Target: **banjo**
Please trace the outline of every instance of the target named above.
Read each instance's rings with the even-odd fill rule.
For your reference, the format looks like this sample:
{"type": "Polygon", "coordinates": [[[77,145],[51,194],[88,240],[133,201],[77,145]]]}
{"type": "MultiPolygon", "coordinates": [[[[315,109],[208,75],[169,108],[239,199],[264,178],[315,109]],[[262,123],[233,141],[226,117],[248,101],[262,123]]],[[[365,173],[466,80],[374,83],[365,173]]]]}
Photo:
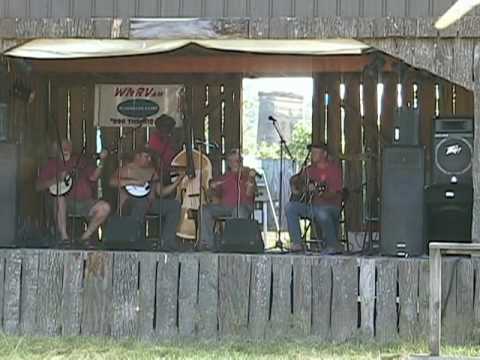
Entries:
{"type": "Polygon", "coordinates": [[[161,179],[155,179],[146,182],[142,185],[126,185],[123,187],[126,192],[131,196],[137,198],[142,198],[148,196],[151,192],[152,190],[151,185],[154,183],[161,181],[161,179]]]}
{"type": "Polygon", "coordinates": [[[72,189],[73,185],[73,179],[71,175],[67,175],[65,178],[57,183],[52,184],[49,188],[49,193],[53,196],[63,196],[65,195],[72,189]]]}

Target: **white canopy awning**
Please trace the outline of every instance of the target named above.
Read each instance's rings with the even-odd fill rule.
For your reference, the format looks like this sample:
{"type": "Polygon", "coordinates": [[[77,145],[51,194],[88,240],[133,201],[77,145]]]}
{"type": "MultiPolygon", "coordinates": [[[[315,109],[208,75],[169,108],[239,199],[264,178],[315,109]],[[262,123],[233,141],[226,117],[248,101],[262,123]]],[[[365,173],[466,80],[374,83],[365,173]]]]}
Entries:
{"type": "Polygon", "coordinates": [[[94,39],[36,39],[5,52],[5,55],[16,57],[39,59],[65,59],[138,55],[167,52],[175,50],[190,44],[195,44],[209,49],[269,54],[316,55],[359,54],[370,47],[358,41],[349,39],[301,40],[252,40],[248,39],[232,40],[191,40],[187,39],[181,40],[124,40],[94,39]]]}

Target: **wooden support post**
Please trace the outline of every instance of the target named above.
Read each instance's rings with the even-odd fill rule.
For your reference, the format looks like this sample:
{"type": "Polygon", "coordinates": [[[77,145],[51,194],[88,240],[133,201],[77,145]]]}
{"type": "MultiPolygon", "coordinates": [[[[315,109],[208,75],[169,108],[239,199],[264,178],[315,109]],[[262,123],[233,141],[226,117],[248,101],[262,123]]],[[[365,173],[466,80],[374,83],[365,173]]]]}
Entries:
{"type": "Polygon", "coordinates": [[[430,247],[430,252],[430,327],[430,352],[432,356],[439,356],[440,350],[441,324],[441,250],[430,247]]]}

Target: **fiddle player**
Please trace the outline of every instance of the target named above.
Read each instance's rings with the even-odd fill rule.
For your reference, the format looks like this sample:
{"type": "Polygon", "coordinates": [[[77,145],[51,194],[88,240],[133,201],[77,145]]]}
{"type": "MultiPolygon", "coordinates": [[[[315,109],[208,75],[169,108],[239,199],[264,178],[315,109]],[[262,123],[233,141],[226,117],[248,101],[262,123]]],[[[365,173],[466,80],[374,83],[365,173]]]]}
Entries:
{"type": "Polygon", "coordinates": [[[119,189],[119,205],[120,215],[128,214],[143,223],[146,212],[158,214],[163,222],[161,228],[161,235],[162,247],[166,250],[176,250],[176,229],[180,216],[180,203],[175,199],[165,198],[174,192],[177,186],[184,177],[178,176],[174,183],[166,186],[160,181],[160,177],[157,171],[152,164],[151,151],[146,148],[140,148],[134,152],[133,159],[114,172],[110,180],[110,185],[119,189]],[[142,193],[138,194],[133,192],[130,186],[136,186],[142,193]]]}
{"type": "Polygon", "coordinates": [[[255,170],[242,167],[242,158],[239,149],[233,149],[227,156],[227,162],[229,170],[222,176],[212,181],[209,190],[221,198],[220,204],[209,204],[203,207],[203,211],[201,219],[200,237],[198,249],[208,251],[214,249],[214,227],[215,219],[226,216],[230,217],[249,218],[253,212],[254,206],[254,200],[256,188],[255,175],[255,170]]]}
{"type": "Polygon", "coordinates": [[[338,227],[341,204],[342,180],[342,171],[339,163],[329,159],[326,143],[311,145],[311,164],[303,170],[299,175],[299,182],[304,183],[308,183],[308,190],[312,190],[312,182],[324,186],[324,190],[313,194],[312,198],[309,203],[295,200],[289,202],[286,207],[286,215],[289,234],[292,242],[292,251],[301,251],[305,248],[301,238],[300,218],[310,218],[316,224],[320,225],[325,239],[326,248],[322,251],[326,254],[331,254],[342,251],[342,248],[338,241],[338,227]]]}
{"type": "Polygon", "coordinates": [[[54,218],[62,241],[69,241],[69,236],[66,228],[67,218],[67,214],[72,214],[82,216],[89,220],[87,228],[81,236],[81,240],[87,241],[97,229],[106,219],[110,212],[110,206],[106,201],[96,199],[96,183],[102,172],[103,162],[109,153],[105,149],[99,154],[100,159],[99,163],[96,167],[85,159],[73,153],[72,143],[64,138],[59,144],[56,142],[51,145],[56,158],[51,158],[45,165],[41,167],[36,182],[36,191],[45,191],[58,182],[65,182],[66,176],[73,178],[72,188],[63,196],[56,196],[53,203],[54,218]]]}

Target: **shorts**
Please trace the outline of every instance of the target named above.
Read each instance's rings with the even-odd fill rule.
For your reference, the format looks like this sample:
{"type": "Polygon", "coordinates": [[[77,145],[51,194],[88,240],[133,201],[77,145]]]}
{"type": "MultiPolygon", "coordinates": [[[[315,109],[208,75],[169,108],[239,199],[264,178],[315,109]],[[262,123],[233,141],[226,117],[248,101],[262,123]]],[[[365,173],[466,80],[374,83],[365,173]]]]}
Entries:
{"type": "Polygon", "coordinates": [[[89,215],[91,209],[97,202],[98,201],[92,199],[86,200],[79,200],[67,199],[67,214],[70,215],[83,217],[87,218],[91,217],[89,215]]]}

